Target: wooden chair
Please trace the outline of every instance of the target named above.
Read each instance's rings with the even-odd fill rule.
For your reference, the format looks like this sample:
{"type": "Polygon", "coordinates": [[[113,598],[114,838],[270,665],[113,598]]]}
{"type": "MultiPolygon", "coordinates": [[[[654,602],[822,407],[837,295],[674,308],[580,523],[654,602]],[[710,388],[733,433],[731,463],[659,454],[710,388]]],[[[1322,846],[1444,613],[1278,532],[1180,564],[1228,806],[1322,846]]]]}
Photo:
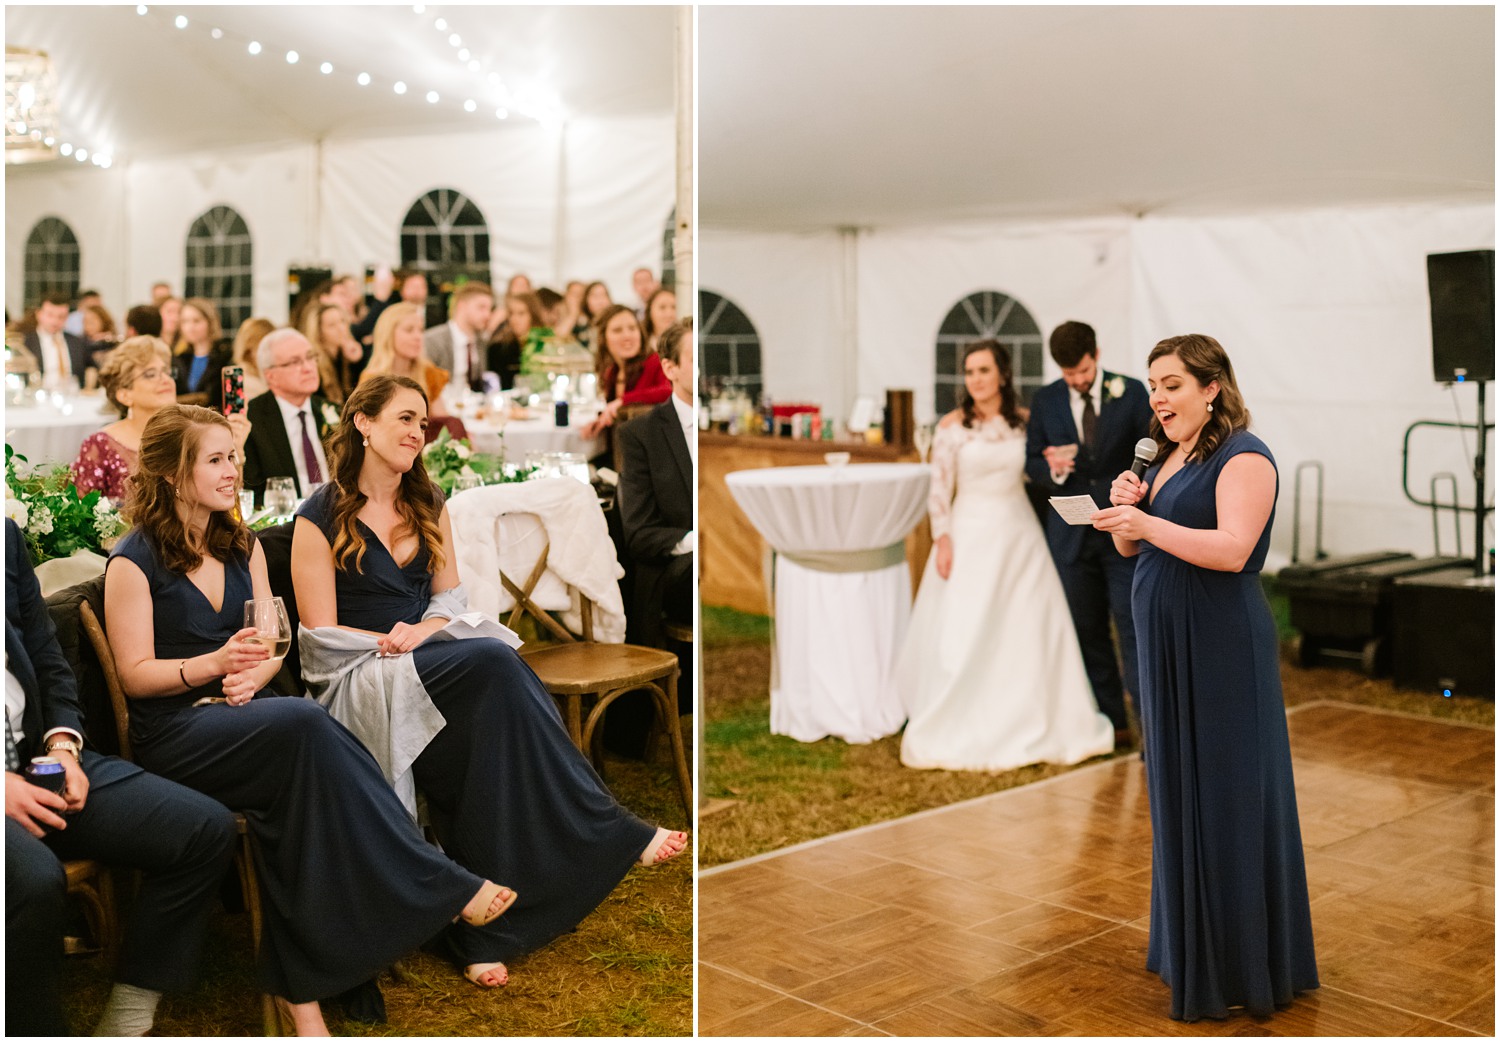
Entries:
{"type": "Polygon", "coordinates": [[[64,861],[67,894],[81,899],[89,927],[99,951],[103,953],[108,964],[112,967],[117,957],[120,938],[119,914],[115,897],[113,879],[108,868],[103,863],[90,859],[64,861]]]}
{"type": "MultiPolygon", "coordinates": [[[[129,706],[106,633],[91,605],[84,600],[79,606],[80,623],[102,667],[111,703],[122,759],[134,761],[129,735],[129,706]]],[[[263,914],[252,846],[253,840],[243,814],[235,813],[235,819],[239,842],[235,855],[235,864],[250,919],[253,949],[258,957],[262,940],[263,914]]],[[[264,1033],[268,1036],[280,1035],[280,1023],[272,996],[262,994],[262,1011],[264,1033]]]]}
{"type": "Polygon", "coordinates": [[[523,616],[529,614],[557,643],[524,646],[520,654],[559,703],[572,742],[599,767],[603,766],[601,721],[609,705],[627,693],[642,689],[651,695],[656,714],[656,725],[668,736],[685,812],[691,822],[693,810],[692,779],[686,759],[677,705],[677,684],[680,671],[676,655],[663,650],[635,645],[595,642],[593,635],[593,603],[579,591],[582,625],[581,635],[571,632],[532,600],[532,594],[546,569],[550,544],[545,544],[526,582],[520,586],[502,571],[499,580],[516,602],[507,623],[513,630],[523,616]]]}

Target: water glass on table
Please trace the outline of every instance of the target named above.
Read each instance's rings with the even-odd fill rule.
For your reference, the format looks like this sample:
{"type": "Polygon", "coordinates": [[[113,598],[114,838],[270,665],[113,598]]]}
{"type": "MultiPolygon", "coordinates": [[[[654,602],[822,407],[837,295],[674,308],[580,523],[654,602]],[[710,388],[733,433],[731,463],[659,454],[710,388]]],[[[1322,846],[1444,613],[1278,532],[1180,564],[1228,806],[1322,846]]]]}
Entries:
{"type": "Polygon", "coordinates": [[[288,516],[295,510],[296,496],[296,488],[295,479],[288,477],[275,477],[267,480],[263,503],[272,516],[288,516]]]}
{"type": "Polygon", "coordinates": [[[246,600],[244,608],[244,627],[257,630],[256,636],[248,638],[248,642],[265,645],[270,651],[270,661],[281,661],[289,650],[291,638],[289,620],[283,599],[279,597],[246,600]]]}

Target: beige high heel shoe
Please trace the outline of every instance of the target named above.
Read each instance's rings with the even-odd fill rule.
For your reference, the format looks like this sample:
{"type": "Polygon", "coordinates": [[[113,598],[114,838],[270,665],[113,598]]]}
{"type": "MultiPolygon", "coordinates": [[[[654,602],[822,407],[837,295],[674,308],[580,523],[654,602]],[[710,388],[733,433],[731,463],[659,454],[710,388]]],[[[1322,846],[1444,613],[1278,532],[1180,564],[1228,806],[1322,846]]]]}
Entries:
{"type": "Polygon", "coordinates": [[[500,916],[514,904],[518,896],[513,890],[487,880],[479,891],[455,920],[461,919],[470,926],[480,927],[486,925],[500,916]],[[469,911],[475,904],[484,898],[488,891],[489,899],[479,906],[481,911],[473,912],[469,911]]]}

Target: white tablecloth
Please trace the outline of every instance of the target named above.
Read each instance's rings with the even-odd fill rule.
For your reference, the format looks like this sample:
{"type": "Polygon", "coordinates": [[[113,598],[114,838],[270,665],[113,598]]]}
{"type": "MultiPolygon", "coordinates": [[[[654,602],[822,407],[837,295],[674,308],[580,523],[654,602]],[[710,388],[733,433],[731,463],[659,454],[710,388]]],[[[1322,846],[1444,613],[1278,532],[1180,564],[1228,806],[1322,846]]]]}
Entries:
{"type": "Polygon", "coordinates": [[[776,553],[773,579],[775,628],[771,706],[771,732],[811,742],[832,734],[852,743],[865,743],[896,732],[906,718],[892,679],[894,662],[909,620],[911,597],[910,574],[904,556],[904,538],[925,514],[931,473],[925,464],[861,464],[835,468],[823,466],[767,468],[730,473],[725,480],[740,507],[776,553]],[[866,560],[837,557],[862,552],[866,560]]]}
{"type": "Polygon", "coordinates": [[[558,452],[579,453],[590,459],[603,450],[602,440],[583,437],[579,423],[560,428],[556,426],[552,415],[523,420],[509,420],[502,428],[486,420],[464,419],[474,451],[489,454],[501,454],[503,429],[503,455],[506,462],[522,465],[531,453],[558,452]]]}
{"type": "Polygon", "coordinates": [[[4,409],[5,440],[15,452],[26,457],[33,465],[71,464],[76,458],[83,440],[91,434],[119,418],[117,411],[107,405],[102,395],[59,395],[55,398],[49,394],[41,403],[32,398],[29,404],[17,405],[6,402],[4,409]]]}

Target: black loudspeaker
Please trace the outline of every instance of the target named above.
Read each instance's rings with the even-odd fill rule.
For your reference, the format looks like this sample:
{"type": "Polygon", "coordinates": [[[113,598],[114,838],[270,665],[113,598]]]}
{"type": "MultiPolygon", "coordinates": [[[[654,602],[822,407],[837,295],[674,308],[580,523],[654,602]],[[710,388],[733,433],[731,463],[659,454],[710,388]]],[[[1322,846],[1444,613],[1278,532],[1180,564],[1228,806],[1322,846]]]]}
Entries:
{"type": "Polygon", "coordinates": [[[1434,377],[1439,382],[1495,380],[1495,250],[1475,250],[1471,251],[1427,255],[1431,315],[1434,377]]]}

